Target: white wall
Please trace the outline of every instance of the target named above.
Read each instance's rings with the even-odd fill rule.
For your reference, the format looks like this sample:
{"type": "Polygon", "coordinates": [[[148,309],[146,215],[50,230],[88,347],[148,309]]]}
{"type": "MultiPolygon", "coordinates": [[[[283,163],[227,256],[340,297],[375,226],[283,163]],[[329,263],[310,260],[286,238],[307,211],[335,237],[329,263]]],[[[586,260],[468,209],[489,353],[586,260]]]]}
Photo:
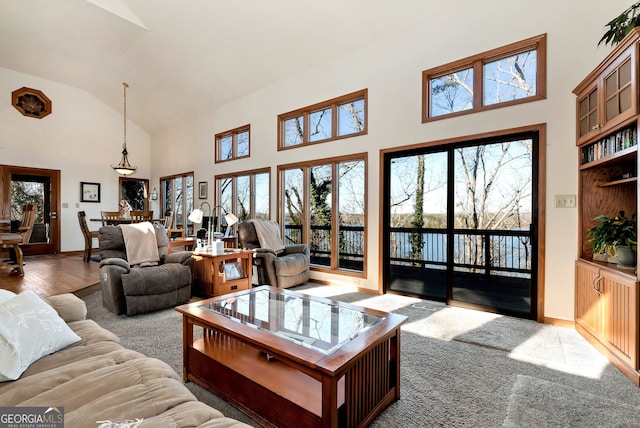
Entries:
{"type": "MultiPolygon", "coordinates": [[[[209,181],[209,199],[213,199],[213,177],[217,174],[271,166],[272,170],[272,217],[276,212],[276,165],[308,159],[322,158],[365,151],[369,153],[368,202],[368,263],[367,280],[360,286],[378,289],[378,226],[380,219],[379,151],[383,149],[540,123],[547,124],[547,160],[545,317],[573,320],[574,262],[577,252],[577,209],[554,209],[554,195],[577,194],[577,150],[575,146],[575,98],[571,91],[588,72],[610,51],[610,47],[596,47],[607,22],[629,6],[627,1],[579,1],[523,0],[515,2],[489,0],[432,21],[426,16],[424,25],[311,70],[302,70],[294,77],[202,115],[181,127],[152,137],[154,152],[152,162],[154,181],[160,176],[190,170],[195,170],[195,181],[209,181]],[[421,123],[421,71],[530,37],[547,32],[547,100],[424,124],[421,123]],[[276,150],[277,115],[351,92],[368,87],[368,135],[319,145],[280,152],[276,150]],[[251,123],[251,158],[216,165],[213,162],[213,135],[217,133],[251,123]]],[[[312,273],[313,278],[328,279],[332,277],[312,273]]]]}
{"type": "MultiPolygon", "coordinates": [[[[99,217],[102,210],[117,210],[118,196],[118,176],[109,165],[120,162],[123,138],[123,121],[122,112],[115,111],[85,91],[9,70],[0,67],[0,93],[5,101],[0,106],[0,164],[61,170],[61,202],[69,207],[59,209],[61,229],[61,251],[75,251],[84,249],[84,239],[81,234],[77,218],[77,211],[84,210],[89,218],[99,217]],[[52,101],[52,113],[41,119],[25,117],[11,105],[11,92],[24,86],[40,90],[52,101]],[[80,203],[80,181],[101,183],[101,203],[80,203]]],[[[127,144],[130,161],[139,168],[134,177],[150,178],[150,135],[129,121],[127,128],[127,144]]],[[[114,91],[123,91],[120,82],[114,82],[114,91]]],[[[89,223],[90,228],[97,229],[100,223],[89,223]]]]}

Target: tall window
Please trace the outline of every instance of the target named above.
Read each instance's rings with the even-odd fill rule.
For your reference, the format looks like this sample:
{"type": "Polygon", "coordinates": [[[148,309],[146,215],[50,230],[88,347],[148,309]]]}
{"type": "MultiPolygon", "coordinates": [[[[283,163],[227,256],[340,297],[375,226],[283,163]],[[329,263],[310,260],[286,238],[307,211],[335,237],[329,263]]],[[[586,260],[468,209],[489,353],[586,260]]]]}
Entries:
{"type": "Polygon", "coordinates": [[[360,135],[367,134],[367,89],[360,91],[290,112],[278,116],[279,129],[278,150],[286,149],[360,135]]]}
{"type": "Polygon", "coordinates": [[[265,169],[241,172],[230,175],[220,176],[216,176],[216,191],[217,197],[215,214],[220,218],[220,227],[222,231],[226,227],[225,212],[235,214],[241,223],[250,219],[270,219],[270,168],[265,169]]]}
{"type": "Polygon", "coordinates": [[[299,243],[309,243],[312,264],[317,268],[346,271],[361,273],[365,271],[366,253],[365,239],[366,235],[366,153],[353,156],[313,161],[302,165],[289,165],[279,167],[280,191],[280,223],[284,229],[285,245],[299,243]]]}
{"type": "Polygon", "coordinates": [[[161,206],[163,210],[161,216],[170,211],[174,213],[174,228],[184,228],[187,235],[193,234],[192,225],[187,219],[193,208],[194,199],[193,201],[194,189],[193,172],[164,177],[160,178],[161,188],[161,206]]]}
{"type": "Polygon", "coordinates": [[[546,34],[538,36],[431,69],[423,72],[423,122],[494,108],[542,99],[546,98],[546,34]]]}
{"type": "Polygon", "coordinates": [[[216,163],[240,158],[249,157],[250,153],[250,125],[246,125],[241,127],[221,133],[215,135],[215,143],[216,163]]]}

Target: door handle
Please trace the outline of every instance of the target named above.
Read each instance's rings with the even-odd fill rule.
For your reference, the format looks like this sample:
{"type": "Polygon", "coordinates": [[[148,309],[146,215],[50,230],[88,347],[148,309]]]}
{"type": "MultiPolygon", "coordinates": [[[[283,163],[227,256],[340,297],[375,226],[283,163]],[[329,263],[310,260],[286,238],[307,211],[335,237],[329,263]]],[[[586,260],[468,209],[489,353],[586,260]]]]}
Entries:
{"type": "Polygon", "coordinates": [[[602,293],[598,285],[600,281],[603,278],[599,275],[595,275],[597,276],[594,276],[593,281],[592,279],[593,288],[598,295],[601,295],[602,293]]]}

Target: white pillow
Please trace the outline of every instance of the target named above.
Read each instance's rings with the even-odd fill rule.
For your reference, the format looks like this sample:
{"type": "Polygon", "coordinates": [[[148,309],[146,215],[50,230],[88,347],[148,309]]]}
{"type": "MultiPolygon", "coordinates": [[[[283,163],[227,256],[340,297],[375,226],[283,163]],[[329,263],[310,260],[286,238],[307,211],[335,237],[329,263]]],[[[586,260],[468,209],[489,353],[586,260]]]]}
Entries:
{"type": "Polygon", "coordinates": [[[7,301],[16,296],[16,294],[8,290],[2,289],[0,289],[0,304],[1,304],[7,301]]]}
{"type": "Polygon", "coordinates": [[[24,291],[0,305],[0,382],[18,379],[25,370],[34,362],[42,357],[50,354],[81,340],[77,334],[73,332],[52,307],[32,291],[24,291]]]}

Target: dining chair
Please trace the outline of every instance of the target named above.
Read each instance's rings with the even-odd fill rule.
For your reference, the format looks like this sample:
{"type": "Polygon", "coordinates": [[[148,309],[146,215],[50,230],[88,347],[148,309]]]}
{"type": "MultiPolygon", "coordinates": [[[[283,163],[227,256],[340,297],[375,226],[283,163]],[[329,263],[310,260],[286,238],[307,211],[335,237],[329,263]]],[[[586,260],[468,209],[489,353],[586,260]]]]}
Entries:
{"type": "Polygon", "coordinates": [[[120,212],[118,211],[101,211],[102,225],[103,226],[105,226],[109,224],[109,220],[116,220],[120,219],[120,212]]]}
{"type": "Polygon", "coordinates": [[[91,231],[88,226],[86,219],[86,215],[85,211],[79,211],[77,215],[80,226],[85,242],[85,246],[84,251],[83,260],[87,262],[91,262],[91,254],[99,251],[99,247],[93,247],[93,239],[97,239],[99,235],[99,231],[91,231]]]}
{"type": "Polygon", "coordinates": [[[173,211],[168,211],[164,213],[163,224],[166,230],[173,228],[174,218],[173,211]]]}
{"type": "Polygon", "coordinates": [[[23,274],[23,253],[20,247],[22,245],[28,244],[31,236],[37,215],[37,208],[35,204],[25,204],[22,209],[22,219],[21,224],[15,233],[0,233],[0,245],[14,251],[9,260],[0,260],[0,267],[6,267],[13,268],[18,274],[23,274]]]}
{"type": "Polygon", "coordinates": [[[133,223],[137,223],[147,221],[151,222],[153,218],[153,211],[141,211],[133,210],[130,212],[131,222],[133,223]]]}

